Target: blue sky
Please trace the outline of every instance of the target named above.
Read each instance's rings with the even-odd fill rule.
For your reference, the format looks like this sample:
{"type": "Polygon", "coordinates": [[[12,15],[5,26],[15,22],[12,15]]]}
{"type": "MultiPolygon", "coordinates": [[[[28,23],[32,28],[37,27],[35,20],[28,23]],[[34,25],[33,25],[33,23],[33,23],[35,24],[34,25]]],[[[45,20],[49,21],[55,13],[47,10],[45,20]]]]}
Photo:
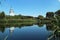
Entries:
{"type": "MultiPolygon", "coordinates": [[[[32,16],[36,16],[37,17],[39,15],[46,16],[46,12],[50,12],[53,11],[54,12],[60,9],[60,0],[4,0],[6,1],[3,0],[1,4],[0,5],[0,11],[5,11],[6,15],[9,15],[9,11],[11,7],[12,7],[15,13],[16,14],[27,15],[32,16]]],[[[2,0],[0,0],[0,1],[1,1],[2,0]]]]}

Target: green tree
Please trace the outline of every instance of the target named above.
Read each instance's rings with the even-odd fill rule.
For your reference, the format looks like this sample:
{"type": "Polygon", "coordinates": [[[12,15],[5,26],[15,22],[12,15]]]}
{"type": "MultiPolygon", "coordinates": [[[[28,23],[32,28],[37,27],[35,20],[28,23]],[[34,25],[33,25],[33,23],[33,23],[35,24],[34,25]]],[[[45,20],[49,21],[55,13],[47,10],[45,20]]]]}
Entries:
{"type": "Polygon", "coordinates": [[[54,12],[47,12],[46,14],[46,18],[54,18],[54,12]]]}
{"type": "Polygon", "coordinates": [[[59,10],[54,13],[59,16],[60,16],[60,10],[59,10]]]}
{"type": "Polygon", "coordinates": [[[5,17],[5,12],[4,11],[0,13],[0,19],[6,18],[5,17]]]}
{"type": "Polygon", "coordinates": [[[60,26],[60,10],[58,10],[55,12],[55,16],[58,22],[58,26],[60,26]]]}
{"type": "Polygon", "coordinates": [[[42,19],[41,20],[45,18],[41,15],[40,16],[39,14],[38,19],[42,19]]]}

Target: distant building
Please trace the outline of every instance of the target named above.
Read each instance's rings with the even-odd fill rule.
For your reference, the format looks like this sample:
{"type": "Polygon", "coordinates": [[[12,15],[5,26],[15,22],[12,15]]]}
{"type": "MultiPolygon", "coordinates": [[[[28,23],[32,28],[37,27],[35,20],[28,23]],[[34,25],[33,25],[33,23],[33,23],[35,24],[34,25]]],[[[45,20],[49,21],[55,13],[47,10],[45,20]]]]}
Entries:
{"type": "Polygon", "coordinates": [[[10,16],[14,16],[15,14],[14,15],[14,10],[11,8],[9,12],[10,16]]]}

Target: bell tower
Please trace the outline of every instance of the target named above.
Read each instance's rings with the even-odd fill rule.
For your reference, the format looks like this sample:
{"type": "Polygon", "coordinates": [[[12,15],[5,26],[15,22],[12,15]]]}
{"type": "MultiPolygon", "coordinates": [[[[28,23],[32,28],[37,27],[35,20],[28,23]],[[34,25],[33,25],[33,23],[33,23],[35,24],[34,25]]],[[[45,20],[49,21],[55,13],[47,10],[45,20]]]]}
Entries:
{"type": "Polygon", "coordinates": [[[11,8],[9,12],[10,16],[14,16],[15,14],[14,15],[14,10],[11,8]]]}

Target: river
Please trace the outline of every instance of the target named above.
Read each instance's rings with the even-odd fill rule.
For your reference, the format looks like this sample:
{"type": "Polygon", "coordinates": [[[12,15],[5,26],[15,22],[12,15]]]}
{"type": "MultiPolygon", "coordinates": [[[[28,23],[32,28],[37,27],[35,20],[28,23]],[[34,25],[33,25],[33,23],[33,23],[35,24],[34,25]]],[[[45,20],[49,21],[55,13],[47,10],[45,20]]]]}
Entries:
{"type": "Polygon", "coordinates": [[[46,24],[45,24],[41,26],[35,25],[30,25],[32,26],[28,25],[29,26],[16,27],[12,26],[14,27],[0,27],[0,40],[48,40],[48,38],[51,33],[52,32],[48,30],[51,30],[47,28],[46,24]]]}

